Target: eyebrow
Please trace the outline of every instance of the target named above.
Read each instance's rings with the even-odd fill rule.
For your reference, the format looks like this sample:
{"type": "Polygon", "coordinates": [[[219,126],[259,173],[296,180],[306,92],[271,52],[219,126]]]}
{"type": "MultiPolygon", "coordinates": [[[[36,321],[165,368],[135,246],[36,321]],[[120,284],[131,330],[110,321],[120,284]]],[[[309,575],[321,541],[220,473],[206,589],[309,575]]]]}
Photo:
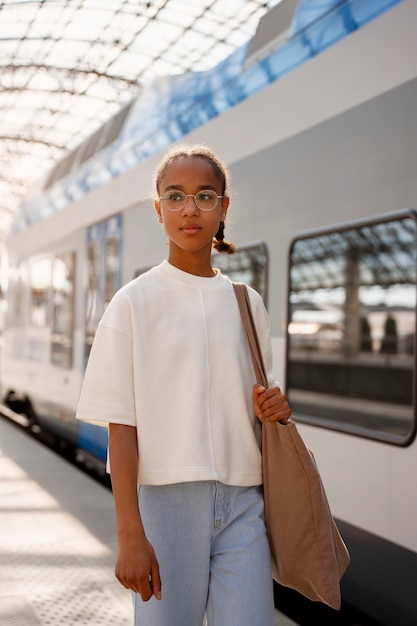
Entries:
{"type": "MultiPolygon", "coordinates": [[[[207,190],[212,190],[216,192],[217,193],[216,187],[214,185],[208,184],[204,184],[206,185],[199,185],[197,188],[197,193],[198,191],[207,190]]],[[[183,186],[181,185],[170,185],[165,188],[165,191],[174,190],[183,191],[183,186]]]]}

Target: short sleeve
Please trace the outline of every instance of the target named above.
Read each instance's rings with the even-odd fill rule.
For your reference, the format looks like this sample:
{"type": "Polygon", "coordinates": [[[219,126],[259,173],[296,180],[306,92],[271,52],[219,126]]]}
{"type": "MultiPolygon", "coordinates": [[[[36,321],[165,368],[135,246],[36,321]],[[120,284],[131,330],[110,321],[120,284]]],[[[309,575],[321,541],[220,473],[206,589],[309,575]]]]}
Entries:
{"type": "Polygon", "coordinates": [[[133,378],[132,340],[130,336],[118,329],[100,323],[97,330],[87,365],[76,416],[78,420],[111,423],[117,423],[134,426],[136,425],[136,419],[133,378]]]}

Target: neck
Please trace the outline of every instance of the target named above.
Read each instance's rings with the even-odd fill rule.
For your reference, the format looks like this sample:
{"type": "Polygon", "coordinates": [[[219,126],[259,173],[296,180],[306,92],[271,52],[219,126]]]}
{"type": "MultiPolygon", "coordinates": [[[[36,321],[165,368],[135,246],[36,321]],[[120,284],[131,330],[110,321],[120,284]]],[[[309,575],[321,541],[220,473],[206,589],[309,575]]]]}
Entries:
{"type": "Polygon", "coordinates": [[[168,262],[178,269],[197,276],[213,278],[216,274],[211,265],[210,256],[208,260],[194,257],[197,255],[187,255],[180,257],[179,256],[170,254],[168,257],[168,262]]]}

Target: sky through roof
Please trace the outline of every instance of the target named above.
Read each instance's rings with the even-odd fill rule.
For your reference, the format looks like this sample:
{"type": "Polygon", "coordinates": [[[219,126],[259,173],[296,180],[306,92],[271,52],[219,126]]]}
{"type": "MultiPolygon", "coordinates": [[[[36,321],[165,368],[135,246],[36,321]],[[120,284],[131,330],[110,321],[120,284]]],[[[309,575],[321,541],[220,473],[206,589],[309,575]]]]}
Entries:
{"type": "Polygon", "coordinates": [[[0,2],[0,224],[0,240],[5,238],[10,228],[14,212],[30,186],[45,176],[52,167],[138,94],[141,87],[159,76],[210,69],[252,37],[263,14],[280,0],[158,0],[151,2],[136,0],[8,0],[0,2]]]}

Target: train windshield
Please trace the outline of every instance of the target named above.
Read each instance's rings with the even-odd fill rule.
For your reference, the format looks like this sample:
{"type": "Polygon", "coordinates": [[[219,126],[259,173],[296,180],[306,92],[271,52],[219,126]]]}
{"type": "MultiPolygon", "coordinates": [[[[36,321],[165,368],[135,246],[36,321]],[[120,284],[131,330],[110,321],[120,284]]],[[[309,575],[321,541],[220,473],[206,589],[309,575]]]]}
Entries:
{"type": "Polygon", "coordinates": [[[401,445],[409,444],[415,433],[415,381],[416,289],[417,236],[416,216],[412,211],[396,217],[302,237],[293,242],[290,253],[287,350],[287,393],[295,415],[300,420],[401,445]]]}

